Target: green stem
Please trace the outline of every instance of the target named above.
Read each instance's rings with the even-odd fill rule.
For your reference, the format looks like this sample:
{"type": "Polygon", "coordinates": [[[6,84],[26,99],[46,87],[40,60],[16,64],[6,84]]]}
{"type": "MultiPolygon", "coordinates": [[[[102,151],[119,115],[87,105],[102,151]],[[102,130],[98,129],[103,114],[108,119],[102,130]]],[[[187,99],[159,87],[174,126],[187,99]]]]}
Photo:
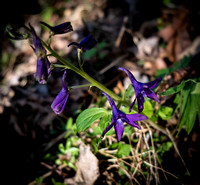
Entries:
{"type": "Polygon", "coordinates": [[[50,30],[50,33],[48,41],[48,42],[49,47],[51,43],[51,39],[53,34],[50,30]]]}
{"type": "Polygon", "coordinates": [[[82,63],[82,59],[81,56],[82,50],[80,49],[77,50],[78,54],[78,62],[81,70],[83,71],[82,63]]]}
{"type": "Polygon", "coordinates": [[[55,67],[66,68],[66,66],[65,65],[55,64],[50,64],[55,67]]]}
{"type": "Polygon", "coordinates": [[[91,84],[107,94],[114,99],[118,101],[120,101],[127,105],[129,105],[129,103],[125,101],[121,101],[123,100],[117,95],[108,89],[103,85],[94,79],[86,73],[80,69],[79,69],[60,56],[49,46],[43,41],[41,40],[42,43],[45,48],[50,52],[51,52],[52,56],[54,56],[54,57],[65,65],[66,65],[67,68],[72,70],[90,82],[91,84]]]}
{"type": "Polygon", "coordinates": [[[84,87],[88,87],[93,85],[91,84],[85,84],[83,85],[72,86],[68,88],[70,89],[74,89],[84,87]]]}

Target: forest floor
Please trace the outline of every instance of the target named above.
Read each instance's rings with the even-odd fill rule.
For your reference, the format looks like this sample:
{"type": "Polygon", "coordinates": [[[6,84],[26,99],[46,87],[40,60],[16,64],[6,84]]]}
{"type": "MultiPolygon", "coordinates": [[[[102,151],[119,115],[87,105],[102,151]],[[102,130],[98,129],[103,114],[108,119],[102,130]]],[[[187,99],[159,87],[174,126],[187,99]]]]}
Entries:
{"type": "MultiPolygon", "coordinates": [[[[62,114],[56,116],[50,106],[55,97],[62,87],[62,70],[55,69],[49,79],[47,84],[41,85],[34,78],[36,67],[36,57],[27,40],[13,41],[6,38],[2,42],[0,69],[0,98],[1,156],[4,184],[27,184],[31,185],[38,184],[88,184],[92,183],[97,184],[200,184],[200,179],[198,169],[200,165],[200,128],[198,117],[189,134],[183,125],[179,133],[180,117],[180,112],[174,109],[175,95],[165,96],[159,96],[163,110],[170,111],[160,113],[155,125],[143,125],[144,129],[140,137],[136,135],[131,135],[121,141],[121,144],[117,143],[114,135],[108,136],[107,142],[111,145],[101,143],[102,148],[98,150],[95,144],[102,133],[89,129],[85,132],[77,133],[73,126],[78,115],[81,111],[94,105],[101,105],[101,101],[105,101],[98,90],[85,88],[78,90],[73,90],[62,114]],[[131,158],[147,149],[152,150],[157,157],[149,157],[147,162],[143,157],[131,158]],[[87,174],[91,166],[87,166],[84,161],[93,165],[94,170],[98,170],[98,175],[87,174]],[[130,137],[136,137],[139,144],[132,142],[130,151],[126,153],[130,137]],[[146,137],[153,137],[150,146],[146,142],[146,137]],[[74,157],[73,162],[62,164],[64,160],[69,160],[74,157]],[[90,178],[84,181],[83,176],[90,178]],[[69,148],[64,144],[68,141],[69,148]]],[[[97,46],[84,54],[84,69],[93,77],[114,92],[119,95],[127,88],[130,82],[124,73],[118,71],[118,67],[128,68],[134,75],[138,81],[147,82],[161,76],[164,78],[156,93],[160,94],[170,88],[179,85],[182,81],[199,77],[198,69],[200,60],[200,42],[199,9],[188,1],[184,4],[172,3],[165,4],[158,1],[154,4],[150,2],[141,0],[135,1],[110,0],[66,1],[62,0],[49,3],[41,0],[41,12],[37,14],[24,16],[24,24],[30,23],[44,40],[48,40],[49,31],[38,23],[42,21],[55,25],[70,20],[74,31],[63,35],[57,35],[52,38],[52,48],[65,58],[69,58],[74,65],[77,61],[77,54],[75,48],[66,46],[71,42],[79,41],[90,33],[98,40],[97,46]]],[[[87,81],[70,71],[67,78],[68,86],[85,84],[87,81]]],[[[60,63],[50,55],[49,60],[53,63],[60,63]]],[[[152,104],[156,110],[161,110],[158,104],[152,104]]]]}

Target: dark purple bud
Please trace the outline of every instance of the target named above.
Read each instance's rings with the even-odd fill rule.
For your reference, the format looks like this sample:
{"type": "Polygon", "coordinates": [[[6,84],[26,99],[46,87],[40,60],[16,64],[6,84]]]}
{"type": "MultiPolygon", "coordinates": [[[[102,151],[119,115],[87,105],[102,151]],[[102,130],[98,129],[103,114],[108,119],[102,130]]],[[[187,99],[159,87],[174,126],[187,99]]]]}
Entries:
{"type": "Polygon", "coordinates": [[[85,51],[92,49],[97,43],[96,39],[90,34],[82,40],[81,41],[80,43],[74,42],[70,43],[68,46],[68,47],[72,45],[74,45],[78,48],[82,50],[83,52],[87,52],[85,51]]]}
{"type": "Polygon", "coordinates": [[[46,57],[39,59],[38,57],[37,61],[37,65],[36,72],[34,76],[37,81],[42,84],[46,83],[51,71],[50,67],[50,63],[47,57],[46,57]]]}
{"type": "Polygon", "coordinates": [[[56,26],[51,26],[48,24],[42,21],[40,21],[40,23],[47,27],[51,30],[51,33],[52,31],[54,35],[59,34],[63,34],[73,31],[73,30],[72,26],[70,22],[66,22],[58,25],[56,26]]]}
{"type": "Polygon", "coordinates": [[[60,114],[64,109],[69,96],[69,92],[65,82],[66,76],[66,72],[65,70],[62,78],[62,80],[63,86],[61,90],[56,97],[53,102],[51,106],[51,107],[56,114],[60,114]]]}
{"type": "Polygon", "coordinates": [[[37,36],[36,32],[33,27],[29,24],[32,34],[34,47],[35,47],[34,50],[38,58],[39,57],[44,57],[42,56],[46,55],[46,51],[41,42],[39,37],[37,36]]]}
{"type": "Polygon", "coordinates": [[[41,42],[40,39],[37,35],[33,27],[30,24],[31,32],[32,30],[33,41],[34,47],[32,47],[37,57],[37,67],[36,72],[34,76],[38,82],[43,84],[46,83],[47,80],[50,74],[51,69],[50,68],[50,63],[46,55],[46,51],[41,42]]]}

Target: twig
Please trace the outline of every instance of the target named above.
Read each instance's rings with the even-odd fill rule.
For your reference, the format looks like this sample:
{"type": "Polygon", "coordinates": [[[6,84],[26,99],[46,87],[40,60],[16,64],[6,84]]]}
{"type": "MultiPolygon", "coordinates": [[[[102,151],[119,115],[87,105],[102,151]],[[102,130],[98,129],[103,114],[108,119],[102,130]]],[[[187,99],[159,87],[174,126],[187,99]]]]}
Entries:
{"type": "MultiPolygon", "coordinates": [[[[42,174],[42,179],[44,179],[50,176],[51,174],[52,176],[52,171],[50,171],[48,172],[43,175],[42,174]]],[[[37,183],[35,180],[31,182],[27,185],[36,185],[37,183]]]]}
{"type": "MultiPolygon", "coordinates": [[[[156,157],[155,148],[152,135],[152,132],[149,126],[148,125],[147,123],[146,126],[149,130],[150,137],[151,139],[151,143],[153,150],[154,161],[154,165],[157,166],[157,162],[156,157]]],[[[156,167],[155,170],[155,174],[156,184],[158,184],[160,180],[159,181],[159,177],[158,172],[156,167]]]]}
{"type": "Polygon", "coordinates": [[[146,165],[151,166],[154,168],[158,169],[162,171],[163,171],[163,172],[168,174],[179,180],[181,180],[173,174],[165,170],[164,169],[157,166],[155,166],[145,161],[143,161],[146,165]]]}
{"type": "Polygon", "coordinates": [[[108,156],[117,160],[118,161],[120,161],[126,164],[131,167],[131,164],[130,164],[122,159],[120,158],[118,158],[112,155],[105,152],[106,151],[99,150],[100,153],[104,155],[108,156]]]}
{"type": "Polygon", "coordinates": [[[115,47],[119,47],[120,44],[123,36],[126,29],[126,23],[128,22],[128,18],[126,15],[123,20],[123,24],[121,28],[117,39],[115,43],[115,47]]]}
{"type": "Polygon", "coordinates": [[[107,66],[101,70],[99,72],[100,76],[101,75],[117,64],[121,62],[123,60],[129,55],[127,54],[125,54],[121,56],[116,59],[107,66]]]}

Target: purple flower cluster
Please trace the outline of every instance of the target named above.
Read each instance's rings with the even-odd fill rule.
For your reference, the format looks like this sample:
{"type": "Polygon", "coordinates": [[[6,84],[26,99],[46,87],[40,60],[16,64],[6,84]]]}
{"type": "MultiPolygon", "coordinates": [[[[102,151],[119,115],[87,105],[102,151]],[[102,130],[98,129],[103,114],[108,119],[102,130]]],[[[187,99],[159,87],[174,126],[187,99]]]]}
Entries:
{"type": "MultiPolygon", "coordinates": [[[[124,131],[124,122],[125,122],[135,128],[140,129],[140,126],[134,121],[140,121],[148,119],[149,118],[141,114],[126,114],[119,110],[116,106],[114,102],[110,97],[110,96],[105,93],[103,93],[107,98],[111,106],[113,112],[111,124],[107,127],[105,129],[103,133],[102,137],[114,126],[116,138],[117,138],[118,142],[120,141],[124,131]]],[[[137,99],[138,107],[138,111],[141,112],[143,111],[144,105],[143,107],[144,101],[144,97],[146,96],[151,99],[152,99],[160,103],[160,101],[156,95],[151,89],[155,88],[162,79],[160,78],[150,82],[146,83],[144,83],[138,82],[129,70],[121,67],[117,69],[124,71],[129,77],[133,87],[135,91],[135,99],[131,104],[129,109],[129,113],[130,112],[137,99]]]]}
{"type": "MultiPolygon", "coordinates": [[[[40,39],[37,35],[35,29],[30,25],[29,24],[32,35],[34,48],[31,46],[33,49],[37,57],[37,65],[36,72],[34,76],[38,82],[42,84],[46,83],[51,71],[50,63],[47,57],[47,52],[42,44],[40,39]]],[[[64,109],[68,98],[69,96],[69,92],[67,86],[65,82],[66,76],[66,72],[65,70],[62,78],[62,82],[63,86],[61,90],[56,97],[51,106],[51,107],[56,114],[60,114],[64,109]]],[[[68,46],[73,45],[77,46],[77,48],[82,49],[83,53],[84,52],[91,49],[98,43],[90,33],[88,36],[83,39],[80,43],[73,42],[68,45],[68,46]]],[[[64,34],[74,30],[73,29],[70,22],[66,22],[59,25],[53,27],[46,23],[41,21],[40,23],[49,28],[53,35],[60,34],[64,34]]]]}
{"type": "MultiPolygon", "coordinates": [[[[116,137],[119,143],[121,139],[124,131],[124,122],[140,130],[140,126],[135,122],[138,121],[149,119],[145,116],[137,113],[133,114],[126,114],[118,109],[113,101],[109,95],[104,92],[103,93],[107,98],[109,102],[112,109],[112,119],[111,124],[107,127],[105,129],[102,136],[103,136],[114,126],[116,137]]],[[[129,111],[130,112],[137,99],[138,109],[139,113],[143,111],[144,107],[144,98],[145,96],[160,103],[160,101],[156,95],[152,90],[152,89],[156,87],[161,80],[161,78],[155,80],[147,83],[142,83],[137,81],[133,75],[129,70],[121,67],[117,69],[124,71],[129,77],[135,92],[135,97],[134,101],[130,104],[129,111]]],[[[33,27],[29,24],[32,35],[34,48],[32,47],[37,57],[37,67],[35,75],[34,75],[38,82],[42,84],[46,82],[50,74],[51,70],[50,63],[47,57],[47,52],[43,46],[41,41],[33,27]]],[[[56,114],[60,114],[64,109],[69,96],[69,91],[66,84],[66,79],[67,71],[65,70],[63,74],[62,81],[62,88],[52,103],[51,107],[56,114]]],[[[82,40],[81,39],[80,43],[74,42],[70,43],[68,46],[74,45],[83,52],[85,52],[93,48],[97,43],[94,37],[90,34],[82,40]]],[[[62,24],[53,27],[46,23],[42,22],[40,23],[44,25],[49,28],[52,33],[52,35],[68,33],[68,32],[73,31],[73,29],[70,22],[66,22],[62,24]]]]}
{"type": "Polygon", "coordinates": [[[130,113],[131,111],[131,110],[137,99],[139,113],[140,111],[141,113],[144,107],[144,97],[147,97],[160,103],[160,101],[156,95],[151,89],[155,88],[162,79],[163,78],[159,78],[153,81],[146,83],[142,83],[137,81],[130,71],[124,68],[121,68],[121,67],[117,69],[124,71],[128,76],[129,77],[133,87],[135,91],[135,99],[131,104],[129,110],[130,113]]]}
{"type": "Polygon", "coordinates": [[[102,136],[104,137],[104,136],[114,125],[115,130],[115,134],[117,138],[118,142],[120,141],[124,131],[124,122],[125,122],[133,127],[137,127],[135,128],[140,129],[140,126],[134,121],[139,121],[148,119],[147,117],[141,114],[126,114],[121,111],[118,109],[117,108],[114,102],[110,97],[110,96],[105,93],[103,93],[107,98],[111,106],[113,114],[112,116],[112,120],[110,125],[105,129],[102,136]]]}

